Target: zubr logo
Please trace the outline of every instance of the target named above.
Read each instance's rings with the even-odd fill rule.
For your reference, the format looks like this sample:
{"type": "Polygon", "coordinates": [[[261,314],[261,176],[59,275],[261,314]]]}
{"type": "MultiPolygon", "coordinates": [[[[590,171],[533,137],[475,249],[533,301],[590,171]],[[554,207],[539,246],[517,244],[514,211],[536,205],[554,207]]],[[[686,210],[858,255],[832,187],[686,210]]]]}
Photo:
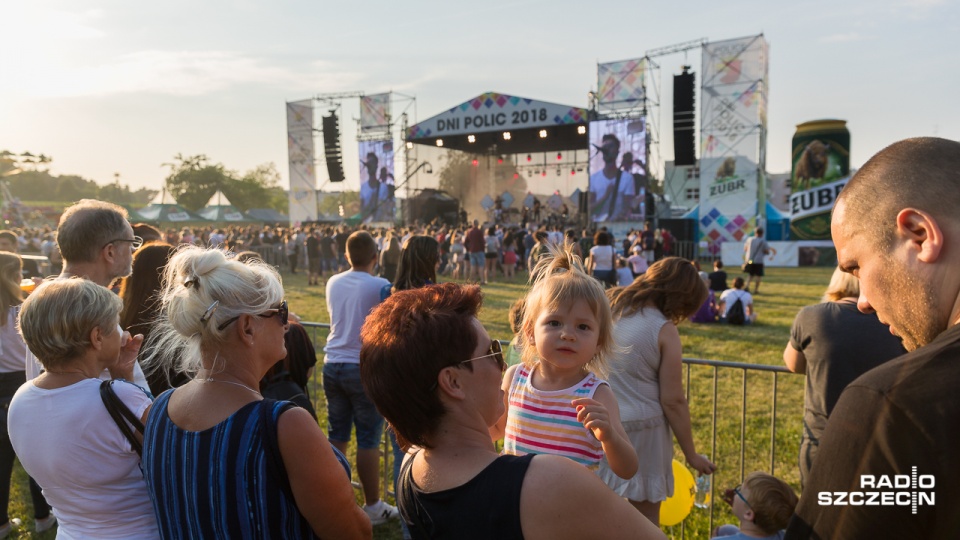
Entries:
{"type": "Polygon", "coordinates": [[[910,475],[860,475],[860,487],[861,491],[839,492],[822,491],[818,493],[818,502],[820,506],[911,506],[911,514],[916,514],[918,506],[926,505],[932,507],[935,503],[935,477],[931,475],[917,475],[917,466],[913,466],[910,475]]]}

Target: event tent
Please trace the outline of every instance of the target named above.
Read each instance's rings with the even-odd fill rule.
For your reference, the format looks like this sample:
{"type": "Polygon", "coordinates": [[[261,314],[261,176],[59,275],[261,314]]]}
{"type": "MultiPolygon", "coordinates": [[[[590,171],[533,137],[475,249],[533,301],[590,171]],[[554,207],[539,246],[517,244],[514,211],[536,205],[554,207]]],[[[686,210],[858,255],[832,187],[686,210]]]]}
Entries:
{"type": "Polygon", "coordinates": [[[211,221],[217,222],[238,223],[256,223],[259,221],[242,213],[241,211],[231,204],[222,191],[218,190],[211,198],[205,207],[197,212],[202,217],[211,221]]]}
{"type": "Polygon", "coordinates": [[[207,219],[196,214],[179,205],[164,187],[154,198],[149,205],[130,214],[132,220],[145,222],[160,225],[166,224],[177,225],[193,225],[210,223],[207,219]]]}

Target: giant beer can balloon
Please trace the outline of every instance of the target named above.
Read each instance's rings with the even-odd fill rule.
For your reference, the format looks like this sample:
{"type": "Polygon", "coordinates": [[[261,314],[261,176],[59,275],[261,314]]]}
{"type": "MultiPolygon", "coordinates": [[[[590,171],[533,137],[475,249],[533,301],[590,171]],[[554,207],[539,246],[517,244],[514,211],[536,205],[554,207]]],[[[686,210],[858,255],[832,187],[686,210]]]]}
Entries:
{"type": "Polygon", "coordinates": [[[830,239],[830,214],[837,196],[849,179],[849,159],[850,135],[844,120],[817,120],[799,124],[792,141],[792,164],[790,206],[791,218],[791,238],[797,240],[811,240],[830,239]]]}

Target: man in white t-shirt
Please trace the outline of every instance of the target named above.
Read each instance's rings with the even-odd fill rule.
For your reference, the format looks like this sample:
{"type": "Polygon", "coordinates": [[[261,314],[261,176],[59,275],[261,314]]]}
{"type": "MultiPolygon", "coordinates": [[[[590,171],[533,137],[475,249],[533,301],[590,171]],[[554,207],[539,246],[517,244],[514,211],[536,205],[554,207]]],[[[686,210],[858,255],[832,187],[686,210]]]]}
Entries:
{"type": "Polygon", "coordinates": [[[380,455],[379,446],[383,430],[383,418],[365,392],[360,380],[359,360],[361,347],[360,330],[369,312],[384,299],[389,290],[390,282],[372,274],[377,263],[376,241],[365,231],[357,231],[349,236],[346,243],[346,257],[352,269],[329,278],[326,287],[326,298],[331,327],[324,350],[323,387],[327,403],[328,425],[328,437],[331,443],[345,455],[355,425],[357,438],[357,471],[366,501],[364,509],[375,526],[400,516],[398,510],[380,499],[378,471],[380,455]]]}
{"type": "Polygon", "coordinates": [[[744,324],[750,324],[755,322],[757,316],[753,307],[752,295],[748,291],[744,290],[745,283],[742,277],[737,277],[734,281],[734,288],[724,291],[719,298],[718,305],[721,315],[721,321],[726,322],[730,307],[739,299],[743,306],[745,317],[744,324]]]}
{"type": "Polygon", "coordinates": [[[617,165],[620,149],[620,141],[614,134],[607,134],[602,137],[602,144],[598,149],[602,154],[604,162],[604,168],[592,174],[589,179],[589,196],[591,220],[595,222],[625,220],[634,200],[636,193],[632,174],[623,170],[617,165]]]}

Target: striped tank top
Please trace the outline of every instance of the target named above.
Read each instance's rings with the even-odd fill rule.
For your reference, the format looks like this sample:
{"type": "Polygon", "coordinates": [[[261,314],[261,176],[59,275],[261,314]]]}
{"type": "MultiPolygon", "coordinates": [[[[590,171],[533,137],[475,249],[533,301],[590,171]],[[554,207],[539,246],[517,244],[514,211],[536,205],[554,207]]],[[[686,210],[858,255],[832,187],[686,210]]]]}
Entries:
{"type": "Polygon", "coordinates": [[[577,412],[570,400],[582,398],[592,398],[600,384],[607,384],[591,373],[571,388],[553,391],[542,391],[532,387],[530,368],[521,364],[516,371],[508,393],[509,403],[503,453],[520,456],[528,454],[549,454],[567,457],[593,470],[597,469],[603,456],[602,446],[593,433],[577,420],[577,412]]]}
{"type": "Polygon", "coordinates": [[[249,403],[212,428],[197,432],[182,430],[171,421],[166,410],[172,389],[157,398],[146,422],[142,467],[149,493],[153,502],[161,535],[165,539],[258,539],[317,538],[303,515],[297,509],[280,453],[277,437],[277,423],[281,413],[294,406],[291,402],[266,399],[249,403]]]}

